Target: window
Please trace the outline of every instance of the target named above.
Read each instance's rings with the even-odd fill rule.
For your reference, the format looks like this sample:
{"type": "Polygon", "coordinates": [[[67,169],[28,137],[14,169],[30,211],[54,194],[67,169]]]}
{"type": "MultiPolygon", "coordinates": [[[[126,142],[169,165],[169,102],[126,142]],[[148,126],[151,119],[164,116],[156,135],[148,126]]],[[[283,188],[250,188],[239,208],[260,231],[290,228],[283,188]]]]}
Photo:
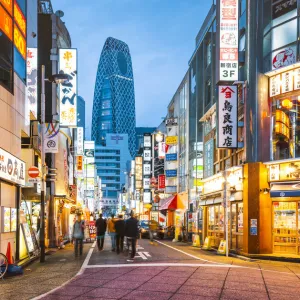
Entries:
{"type": "Polygon", "coordinates": [[[111,110],[102,110],[101,115],[104,116],[110,116],[111,114],[111,110]]]}
{"type": "Polygon", "coordinates": [[[17,49],[14,46],[14,68],[15,72],[19,75],[20,79],[25,83],[26,83],[26,63],[25,61],[17,49]]]}
{"type": "Polygon", "coordinates": [[[246,0],[240,0],[239,6],[240,10],[240,16],[245,12],[246,8],[246,0]]]}
{"type": "Polygon", "coordinates": [[[212,48],[211,45],[211,41],[209,41],[206,46],[206,66],[209,66],[211,63],[211,52],[212,48]]]}
{"type": "Polygon", "coordinates": [[[206,94],[205,101],[205,105],[206,107],[209,103],[210,105],[211,99],[211,80],[209,80],[211,79],[207,80],[206,85],[205,89],[206,87],[205,94],[206,94]]]}
{"type": "Polygon", "coordinates": [[[111,108],[111,100],[102,100],[102,109],[107,109],[111,108]]]}
{"type": "Polygon", "coordinates": [[[13,46],[11,41],[0,31],[0,46],[1,44],[0,51],[0,84],[10,91],[12,94],[13,90],[13,67],[12,69],[13,63],[13,46]]]}
{"type": "Polygon", "coordinates": [[[101,129],[104,130],[110,130],[111,128],[111,122],[109,121],[102,121],[101,124],[101,129]]]}
{"type": "Polygon", "coordinates": [[[245,49],[245,41],[246,43],[245,32],[242,36],[241,34],[239,45],[239,51],[244,51],[245,49]]]}
{"type": "Polygon", "coordinates": [[[111,98],[111,89],[109,88],[104,88],[106,89],[102,89],[102,97],[103,99],[107,99],[111,98]]]}

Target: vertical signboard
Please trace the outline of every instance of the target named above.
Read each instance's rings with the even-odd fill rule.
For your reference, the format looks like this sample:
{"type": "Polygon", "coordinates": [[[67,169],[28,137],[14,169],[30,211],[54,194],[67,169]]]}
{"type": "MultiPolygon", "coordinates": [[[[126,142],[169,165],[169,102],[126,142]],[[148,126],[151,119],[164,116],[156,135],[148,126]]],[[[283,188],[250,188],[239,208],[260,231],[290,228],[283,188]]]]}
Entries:
{"type": "Polygon", "coordinates": [[[220,17],[220,42],[219,40],[220,48],[220,60],[219,81],[234,81],[238,80],[238,31],[238,11],[239,0],[220,0],[220,9],[219,13],[220,17]]]}
{"type": "Polygon", "coordinates": [[[238,121],[237,112],[237,86],[219,86],[219,90],[218,97],[219,100],[218,105],[218,131],[217,148],[237,148],[238,121]]]}
{"type": "Polygon", "coordinates": [[[207,141],[204,146],[204,178],[206,178],[212,176],[214,173],[214,139],[211,139],[207,141]]]}
{"type": "Polygon", "coordinates": [[[71,127],[75,127],[77,124],[77,49],[59,49],[59,71],[65,74],[69,74],[69,81],[64,83],[60,84],[60,92],[59,96],[60,110],[60,122],[61,126],[71,127]]]}
{"type": "Polygon", "coordinates": [[[37,117],[37,54],[38,56],[37,48],[28,48],[27,51],[27,81],[26,96],[27,94],[26,100],[29,106],[29,109],[36,119],[37,117]]]}
{"type": "Polygon", "coordinates": [[[164,175],[159,175],[158,178],[158,187],[159,191],[161,189],[165,189],[166,185],[165,186],[166,182],[166,176],[164,175]]]}
{"type": "Polygon", "coordinates": [[[145,134],[144,135],[143,163],[143,179],[144,199],[144,203],[151,203],[151,195],[150,186],[151,176],[152,166],[151,162],[152,158],[152,138],[151,134],[147,133],[145,134]]]}
{"type": "Polygon", "coordinates": [[[59,127],[59,123],[45,123],[44,141],[44,148],[45,153],[58,153],[58,142],[59,127]]]}
{"type": "Polygon", "coordinates": [[[84,141],[83,134],[83,127],[78,127],[77,130],[77,155],[83,155],[83,139],[84,141]]]}

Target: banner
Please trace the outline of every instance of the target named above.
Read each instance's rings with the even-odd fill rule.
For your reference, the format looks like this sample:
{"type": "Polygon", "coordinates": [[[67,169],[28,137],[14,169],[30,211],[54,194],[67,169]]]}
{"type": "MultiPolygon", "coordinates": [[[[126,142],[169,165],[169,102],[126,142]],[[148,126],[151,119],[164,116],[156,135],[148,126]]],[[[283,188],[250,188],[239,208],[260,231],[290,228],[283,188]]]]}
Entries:
{"type": "Polygon", "coordinates": [[[58,153],[58,141],[59,127],[59,123],[45,123],[44,136],[44,147],[45,153],[58,153]]]}
{"type": "Polygon", "coordinates": [[[84,134],[83,127],[78,127],[77,130],[77,155],[83,155],[84,145],[84,136],[83,136],[84,134]]]}
{"type": "Polygon", "coordinates": [[[60,122],[61,126],[67,126],[73,127],[77,126],[77,49],[59,49],[59,73],[69,74],[69,81],[60,84],[59,102],[60,104],[60,122]]]}

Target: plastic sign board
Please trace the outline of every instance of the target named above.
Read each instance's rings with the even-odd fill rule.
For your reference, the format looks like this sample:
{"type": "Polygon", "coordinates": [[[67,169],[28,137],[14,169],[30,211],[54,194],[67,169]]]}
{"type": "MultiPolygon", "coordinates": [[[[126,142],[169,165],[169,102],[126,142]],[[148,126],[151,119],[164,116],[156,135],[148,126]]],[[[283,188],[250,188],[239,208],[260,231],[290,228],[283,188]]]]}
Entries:
{"type": "Polygon", "coordinates": [[[24,36],[26,37],[26,19],[23,14],[20,8],[16,2],[15,0],[14,3],[14,18],[15,22],[18,26],[24,36]]]}
{"type": "Polygon", "coordinates": [[[151,135],[147,134],[145,134],[144,137],[144,148],[151,147],[151,143],[152,145],[151,140],[151,135]]]}
{"type": "Polygon", "coordinates": [[[60,84],[59,102],[60,104],[60,122],[61,126],[72,127],[77,126],[77,49],[59,49],[59,72],[69,75],[69,81],[60,84]]]}
{"type": "Polygon", "coordinates": [[[282,93],[285,93],[293,91],[293,72],[292,70],[284,73],[282,73],[282,93]]]}
{"type": "Polygon", "coordinates": [[[280,74],[279,74],[275,76],[274,76],[269,79],[270,91],[269,91],[270,93],[270,97],[273,97],[280,94],[281,78],[280,74]]]}
{"type": "Polygon", "coordinates": [[[25,186],[25,162],[22,161],[11,154],[0,148],[0,178],[4,179],[8,181],[12,182],[25,186]]]}
{"type": "Polygon", "coordinates": [[[146,190],[143,194],[143,201],[146,205],[147,204],[151,203],[151,192],[146,192],[146,190]]]}
{"type": "Polygon", "coordinates": [[[177,161],[177,153],[173,153],[171,154],[166,154],[166,161],[177,161]]]}
{"type": "Polygon", "coordinates": [[[9,13],[12,17],[13,11],[13,0],[0,0],[0,2],[3,6],[9,13]]]}
{"type": "Polygon", "coordinates": [[[221,0],[220,3],[220,12],[219,10],[220,20],[219,24],[220,30],[220,70],[220,81],[234,81],[238,80],[238,42],[239,40],[238,35],[239,31],[238,24],[239,0],[221,0]]]}
{"type": "Polygon", "coordinates": [[[237,110],[238,106],[237,99],[237,86],[219,86],[218,109],[218,121],[217,148],[237,148],[238,144],[237,140],[238,130],[238,121],[237,110]]]}
{"type": "Polygon", "coordinates": [[[12,33],[13,29],[12,24],[12,19],[2,6],[0,6],[0,30],[12,41],[13,34],[12,33]]]}
{"type": "Polygon", "coordinates": [[[177,170],[176,169],[174,170],[168,170],[164,171],[166,172],[166,177],[177,177],[177,170]]]}
{"type": "Polygon", "coordinates": [[[174,145],[178,143],[178,137],[176,136],[167,136],[166,139],[166,145],[174,145]]]}
{"type": "Polygon", "coordinates": [[[14,42],[15,46],[25,60],[26,60],[27,48],[26,44],[26,40],[23,35],[22,35],[20,30],[19,30],[17,26],[14,26],[14,42]]]}
{"type": "Polygon", "coordinates": [[[210,250],[211,248],[211,237],[206,237],[204,243],[203,247],[201,248],[205,250],[210,250]]]}
{"type": "Polygon", "coordinates": [[[226,253],[226,240],[221,240],[220,244],[219,245],[217,253],[223,255],[227,254],[226,253]]]}
{"type": "Polygon", "coordinates": [[[77,155],[83,155],[83,154],[84,142],[83,144],[84,139],[83,135],[84,135],[83,127],[78,127],[77,130],[77,155]]]}
{"type": "Polygon", "coordinates": [[[29,177],[34,178],[38,177],[39,175],[39,169],[37,167],[33,166],[28,169],[28,173],[29,177]]]}
{"type": "Polygon", "coordinates": [[[158,189],[165,189],[166,185],[166,176],[164,175],[159,175],[158,178],[158,189]]]}

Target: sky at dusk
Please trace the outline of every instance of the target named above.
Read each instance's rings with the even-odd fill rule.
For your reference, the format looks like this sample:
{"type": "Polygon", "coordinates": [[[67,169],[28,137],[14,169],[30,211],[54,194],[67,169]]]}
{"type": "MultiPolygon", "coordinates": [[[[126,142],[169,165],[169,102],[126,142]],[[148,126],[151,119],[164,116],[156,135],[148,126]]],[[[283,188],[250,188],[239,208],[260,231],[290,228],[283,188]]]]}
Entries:
{"type": "Polygon", "coordinates": [[[114,37],[127,43],[131,52],[134,76],[137,126],[158,126],[167,112],[167,106],[188,69],[188,62],[195,48],[195,38],[212,4],[212,0],[89,0],[85,1],[73,0],[52,0],[53,11],[62,10],[65,14],[62,19],[66,24],[72,38],[72,47],[78,48],[79,74],[79,79],[78,83],[79,93],[86,101],[86,119],[87,139],[90,135],[94,89],[97,67],[102,49],[107,37],[114,37]]]}

